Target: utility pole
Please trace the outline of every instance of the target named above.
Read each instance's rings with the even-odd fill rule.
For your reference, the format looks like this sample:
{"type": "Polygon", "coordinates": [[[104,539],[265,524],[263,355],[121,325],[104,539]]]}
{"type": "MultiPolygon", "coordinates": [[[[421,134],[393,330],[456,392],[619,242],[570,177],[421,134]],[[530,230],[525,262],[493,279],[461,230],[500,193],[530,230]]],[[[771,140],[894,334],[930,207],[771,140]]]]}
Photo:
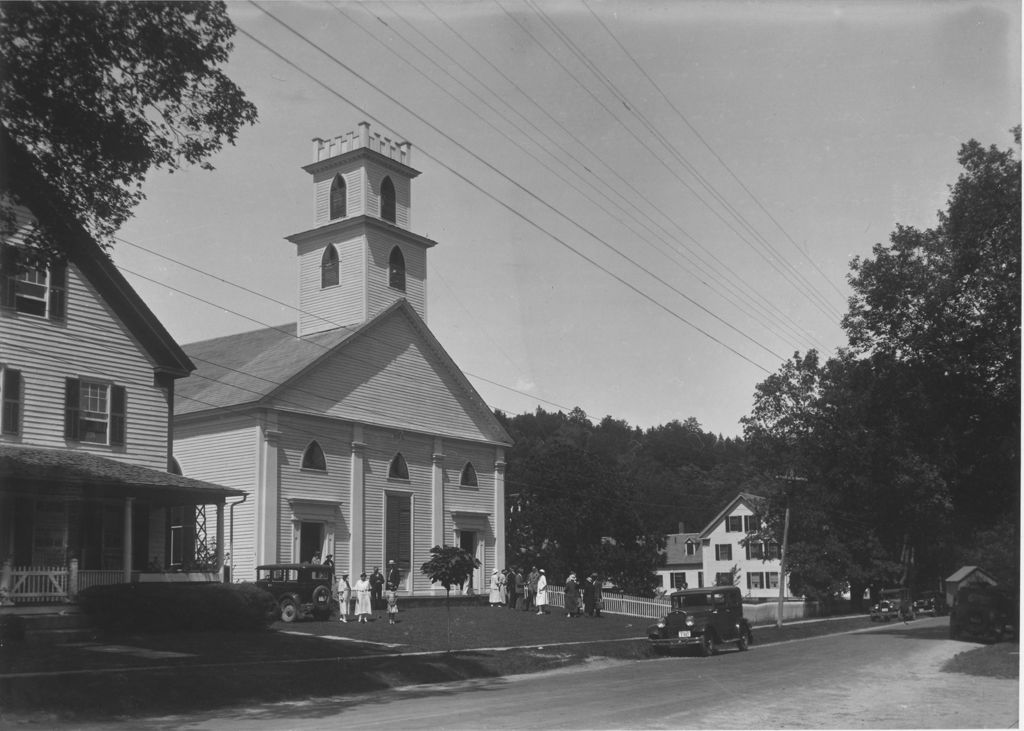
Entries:
{"type": "MultiPolygon", "coordinates": [[[[780,572],[776,627],[781,629],[783,622],[783,608],[787,581],[786,574],[786,562],[790,516],[789,491],[785,488],[786,502],[783,539],[780,554],[780,572]]],[[[807,482],[807,478],[796,476],[791,466],[785,475],[776,475],[776,478],[788,482],[807,482]]]]}

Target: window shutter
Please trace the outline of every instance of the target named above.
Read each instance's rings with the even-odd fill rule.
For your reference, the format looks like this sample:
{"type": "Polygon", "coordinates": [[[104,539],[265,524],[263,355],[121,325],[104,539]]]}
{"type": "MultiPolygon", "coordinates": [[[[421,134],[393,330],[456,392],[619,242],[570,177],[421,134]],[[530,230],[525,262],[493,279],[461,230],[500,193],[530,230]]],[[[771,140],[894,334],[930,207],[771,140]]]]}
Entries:
{"type": "Polygon", "coordinates": [[[16,370],[8,369],[4,373],[2,414],[0,414],[0,422],[2,422],[2,433],[15,435],[20,434],[21,388],[21,372],[16,370]]]}
{"type": "Polygon", "coordinates": [[[66,310],[67,268],[66,262],[61,261],[52,263],[50,270],[49,313],[49,320],[60,322],[65,321],[66,310]]]}
{"type": "Polygon", "coordinates": [[[11,308],[15,307],[15,299],[16,291],[14,278],[16,274],[17,254],[17,248],[11,245],[1,245],[0,250],[0,306],[11,308]]]}
{"type": "Polygon", "coordinates": [[[109,444],[113,446],[123,446],[125,442],[126,398],[126,390],[124,386],[111,386],[110,427],[109,444]]]}
{"type": "Polygon", "coordinates": [[[80,383],[78,379],[67,379],[65,393],[65,438],[69,440],[78,441],[80,436],[80,383]]]}

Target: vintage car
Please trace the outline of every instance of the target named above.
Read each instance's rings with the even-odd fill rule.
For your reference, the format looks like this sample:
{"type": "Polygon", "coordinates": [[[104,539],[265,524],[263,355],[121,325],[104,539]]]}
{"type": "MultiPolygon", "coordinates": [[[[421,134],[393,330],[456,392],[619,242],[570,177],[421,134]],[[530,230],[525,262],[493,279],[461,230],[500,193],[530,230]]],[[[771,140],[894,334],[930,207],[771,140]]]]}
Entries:
{"type": "Polygon", "coordinates": [[[914,600],[913,605],[915,613],[920,614],[929,614],[933,616],[943,616],[949,613],[949,608],[944,593],[937,591],[928,591],[921,594],[914,600]]]}
{"type": "Polygon", "coordinates": [[[1013,597],[997,588],[986,585],[977,584],[959,588],[954,597],[954,601],[950,611],[950,639],[973,639],[996,642],[1017,636],[1018,616],[1016,604],[1013,597]]]}
{"type": "Polygon", "coordinates": [[[742,596],[738,587],[710,587],[698,589],[687,589],[674,592],[670,595],[671,609],[662,619],[648,627],[647,633],[650,644],[656,651],[669,651],[676,648],[695,646],[704,657],[715,654],[723,643],[735,642],[738,650],[744,651],[754,641],[750,623],[743,617],[742,596]]]}
{"type": "Polygon", "coordinates": [[[280,608],[280,619],[285,622],[292,622],[298,619],[312,617],[319,620],[327,619],[331,610],[334,577],[332,566],[303,563],[301,564],[274,564],[258,566],[256,585],[270,592],[276,599],[280,608]]]}
{"type": "Polygon", "coordinates": [[[882,589],[880,601],[870,608],[870,621],[883,621],[887,622],[894,618],[906,621],[914,619],[915,615],[913,604],[910,599],[910,592],[907,588],[882,589]]]}

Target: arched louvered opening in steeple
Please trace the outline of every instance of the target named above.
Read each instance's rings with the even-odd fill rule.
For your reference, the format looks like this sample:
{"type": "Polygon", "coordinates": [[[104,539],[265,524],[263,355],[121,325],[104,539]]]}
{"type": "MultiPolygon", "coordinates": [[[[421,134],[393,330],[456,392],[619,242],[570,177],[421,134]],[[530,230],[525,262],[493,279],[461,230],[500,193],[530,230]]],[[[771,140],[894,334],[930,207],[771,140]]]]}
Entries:
{"type": "Polygon", "coordinates": [[[335,248],[333,245],[329,245],[325,248],[321,263],[321,288],[338,285],[340,280],[340,264],[339,257],[335,248]]]}
{"type": "Polygon", "coordinates": [[[389,177],[385,177],[381,183],[380,192],[380,215],[381,219],[392,223],[396,223],[396,197],[394,184],[389,177]]]}
{"type": "Polygon", "coordinates": [[[343,218],[347,215],[347,190],[344,178],[341,174],[337,174],[332,181],[330,193],[330,211],[329,215],[331,220],[343,218]]]}
{"type": "Polygon", "coordinates": [[[404,257],[399,247],[395,246],[392,250],[389,259],[389,287],[405,292],[406,288],[406,270],[404,257]]]}

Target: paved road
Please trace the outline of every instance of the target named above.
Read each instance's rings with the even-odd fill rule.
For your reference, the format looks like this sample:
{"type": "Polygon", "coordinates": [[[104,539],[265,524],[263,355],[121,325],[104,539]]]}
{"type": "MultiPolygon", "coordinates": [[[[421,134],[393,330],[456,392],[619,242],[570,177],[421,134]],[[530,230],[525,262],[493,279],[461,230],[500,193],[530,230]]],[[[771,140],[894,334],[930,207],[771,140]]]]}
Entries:
{"type": "Polygon", "coordinates": [[[677,657],[635,662],[596,662],[588,667],[528,676],[409,688],[363,697],[324,698],[314,702],[258,706],[193,715],[133,720],[130,725],[151,728],[225,729],[422,728],[445,729],[510,728],[536,729],[677,728],[1008,728],[1018,724],[1019,702],[1017,682],[939,672],[944,661],[973,646],[949,640],[945,619],[922,619],[906,625],[879,626],[849,634],[752,648],[746,653],[729,650],[714,658],[677,657]]]}

